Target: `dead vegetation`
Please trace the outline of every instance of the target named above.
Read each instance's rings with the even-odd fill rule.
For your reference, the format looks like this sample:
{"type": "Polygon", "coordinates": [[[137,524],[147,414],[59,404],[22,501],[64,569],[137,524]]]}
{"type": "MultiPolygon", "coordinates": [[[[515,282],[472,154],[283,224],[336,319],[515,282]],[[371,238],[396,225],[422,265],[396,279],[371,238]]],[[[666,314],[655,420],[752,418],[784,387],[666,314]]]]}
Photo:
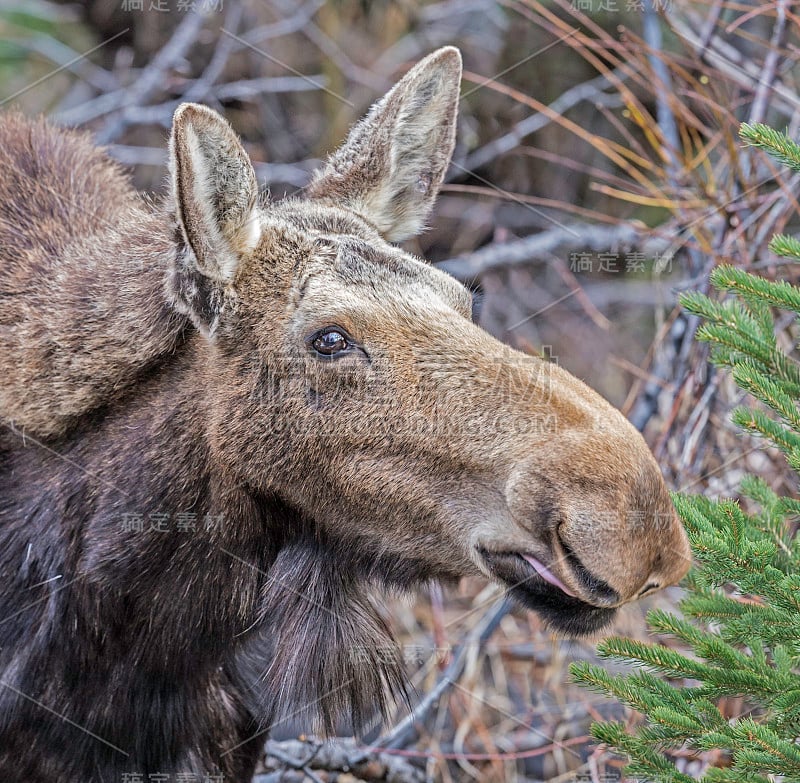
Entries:
{"type": "MultiPolygon", "coordinates": [[[[423,3],[267,0],[256,2],[98,0],[81,5],[23,4],[0,11],[0,105],[48,115],[61,124],[86,128],[132,171],[139,187],[159,192],[163,184],[166,130],[180,101],[202,101],[226,114],[243,138],[262,182],[276,198],[306,186],[312,168],[341,140],[350,124],[415,60],[437,46],[452,43],[461,47],[466,65],[457,155],[428,232],[411,246],[482,293],[481,324],[523,351],[544,350],[610,398],[644,431],[674,489],[732,494],[744,469],[758,472],[785,494],[787,478],[771,454],[734,431],[727,414],[737,400],[733,385],[707,366],[705,349],[692,340],[697,321],[676,308],[678,291],[708,288],[708,272],[721,261],[797,282],[798,272],[766,250],[771,234],[796,230],[798,181],[737,140],[739,122],[766,122],[797,137],[800,120],[797,7],[792,3],[725,0],[645,2],[622,0],[445,0],[423,3]]],[[[474,582],[444,595],[435,587],[412,603],[397,599],[386,612],[398,633],[413,685],[410,707],[399,710],[395,723],[359,740],[328,746],[291,736],[303,727],[276,727],[259,781],[619,780],[619,765],[589,743],[589,722],[622,710],[568,684],[566,666],[578,657],[593,658],[592,644],[554,638],[532,617],[510,610],[497,588],[474,582]]],[[[615,631],[641,637],[645,606],[628,607],[615,631]]]]}

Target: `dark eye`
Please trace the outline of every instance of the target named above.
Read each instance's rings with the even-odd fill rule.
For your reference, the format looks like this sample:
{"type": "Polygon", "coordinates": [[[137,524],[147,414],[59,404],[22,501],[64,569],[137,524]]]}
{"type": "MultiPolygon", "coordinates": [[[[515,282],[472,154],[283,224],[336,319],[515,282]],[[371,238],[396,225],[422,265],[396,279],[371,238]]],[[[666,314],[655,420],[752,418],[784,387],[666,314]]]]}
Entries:
{"type": "Polygon", "coordinates": [[[312,341],[312,347],[320,354],[324,356],[333,356],[347,350],[350,346],[347,336],[342,331],[335,327],[330,327],[317,334],[312,341]]]}

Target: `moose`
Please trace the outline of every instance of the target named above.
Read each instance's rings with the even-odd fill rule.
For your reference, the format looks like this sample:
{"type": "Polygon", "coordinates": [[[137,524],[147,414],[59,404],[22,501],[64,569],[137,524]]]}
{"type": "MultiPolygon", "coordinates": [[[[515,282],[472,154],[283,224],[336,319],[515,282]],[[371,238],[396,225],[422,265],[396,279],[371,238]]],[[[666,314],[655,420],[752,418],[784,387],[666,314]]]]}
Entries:
{"type": "Polygon", "coordinates": [[[459,50],[446,46],[417,63],[362,119],[301,194],[274,202],[260,193],[251,161],[229,123],[208,107],[186,103],[176,108],[169,143],[170,194],[159,204],[136,193],[124,171],[84,134],[8,112],[0,120],[0,778],[7,783],[119,783],[126,775],[211,776],[240,783],[251,780],[267,728],[292,713],[323,733],[345,718],[356,728],[386,709],[403,689],[402,667],[384,654],[392,639],[375,603],[380,591],[408,590],[430,581],[484,575],[565,634],[587,634],[605,627],[621,605],[682,579],[691,553],[658,466],[637,430],[602,397],[553,362],[513,350],[473,324],[469,289],[397,245],[422,229],[453,154],[461,70],[459,50]]]}

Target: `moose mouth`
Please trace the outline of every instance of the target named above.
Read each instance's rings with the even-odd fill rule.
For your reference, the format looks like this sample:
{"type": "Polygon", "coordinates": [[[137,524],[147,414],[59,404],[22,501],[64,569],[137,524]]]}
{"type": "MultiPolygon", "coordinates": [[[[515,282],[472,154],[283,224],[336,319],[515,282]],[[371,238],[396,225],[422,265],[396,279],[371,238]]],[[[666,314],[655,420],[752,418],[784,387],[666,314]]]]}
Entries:
{"type": "Polygon", "coordinates": [[[480,554],[494,576],[508,587],[509,594],[527,608],[536,612],[551,626],[557,630],[575,636],[590,634],[608,626],[617,611],[613,608],[593,606],[574,595],[547,567],[531,556],[513,552],[492,552],[480,548],[480,554]]]}

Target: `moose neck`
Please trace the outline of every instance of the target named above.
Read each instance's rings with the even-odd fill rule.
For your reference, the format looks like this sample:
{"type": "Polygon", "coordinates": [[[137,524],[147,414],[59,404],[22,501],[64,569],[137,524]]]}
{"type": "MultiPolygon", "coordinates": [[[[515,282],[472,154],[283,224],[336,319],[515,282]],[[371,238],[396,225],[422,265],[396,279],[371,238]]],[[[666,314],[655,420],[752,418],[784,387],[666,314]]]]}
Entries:
{"type": "MultiPolygon", "coordinates": [[[[196,646],[211,658],[221,654],[235,636],[252,624],[259,590],[276,551],[267,508],[214,463],[209,451],[203,383],[205,357],[198,338],[190,338],[170,359],[141,376],[135,390],[106,411],[97,412],[79,425],[81,431],[53,444],[19,443],[4,458],[0,472],[0,510],[13,505],[16,517],[25,521],[26,534],[4,541],[3,571],[18,581],[34,606],[23,614],[34,628],[36,612],[47,611],[48,602],[60,603],[65,617],[72,602],[95,616],[89,625],[124,628],[127,623],[145,618],[152,644],[143,650],[153,666],[198,665],[186,650],[196,646]],[[57,593],[58,586],[69,578],[76,580],[72,589],[57,593]]],[[[281,513],[277,507],[268,510],[273,516],[281,513]]]]}

